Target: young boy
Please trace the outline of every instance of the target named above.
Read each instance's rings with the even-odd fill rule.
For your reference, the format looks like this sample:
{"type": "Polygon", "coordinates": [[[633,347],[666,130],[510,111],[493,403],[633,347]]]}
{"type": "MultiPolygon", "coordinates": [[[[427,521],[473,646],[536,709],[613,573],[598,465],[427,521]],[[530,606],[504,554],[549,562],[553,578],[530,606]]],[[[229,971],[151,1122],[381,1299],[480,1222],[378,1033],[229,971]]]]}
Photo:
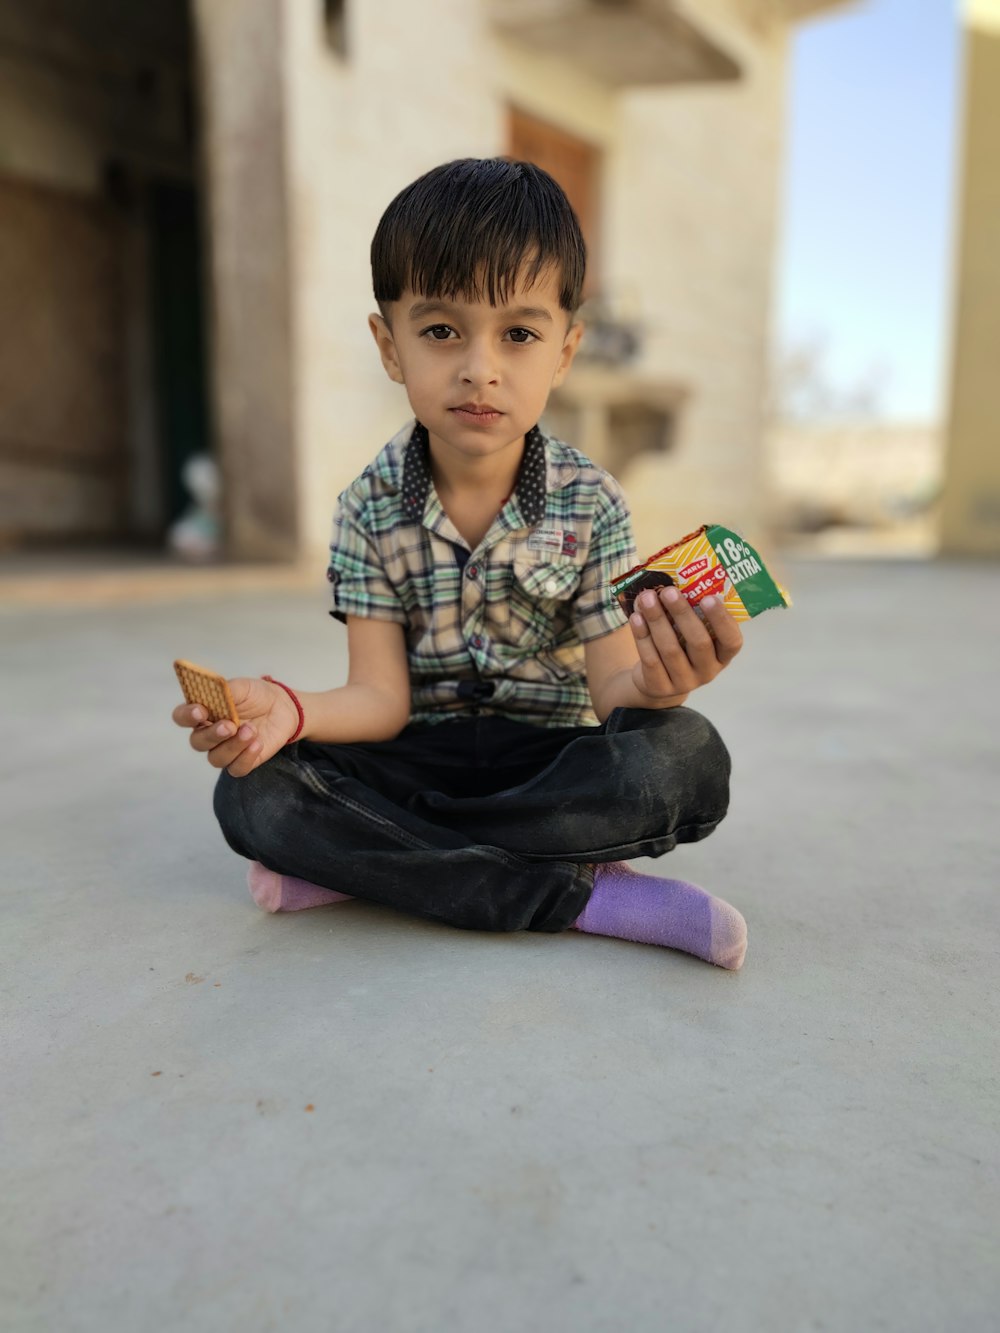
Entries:
{"type": "Polygon", "coordinates": [[[497,159],[453,161],[426,174],[396,196],[379,223],[371,250],[377,312],[368,321],[388,376],[404,387],[415,416],[339,498],[329,568],[335,617],[348,625],[349,673],[346,685],[317,694],[300,692],[270,678],[229,681],[242,725],[208,725],[199,706],[178,706],[173,718],[220,773],[214,806],[229,846],[252,861],[250,891],[267,910],[296,910],[354,895],[459,927],[504,931],[577,929],[680,948],[728,969],[742,965],[746,927],[738,911],[691,884],[634,873],[620,859],[661,854],[712,832],[727,810],[729,756],[713,727],[683,703],[731,662],[743,643],[738,626],[717,597],[704,600],[707,627],[672,587],[642,594],[628,622],[609,593],[609,580],[637,562],[627,506],[617,482],[577,451],[546,435],[538,424],[551,390],[567,375],[580,341],[585,249],[577,220],[558,184],[534,165],[497,159]]]}

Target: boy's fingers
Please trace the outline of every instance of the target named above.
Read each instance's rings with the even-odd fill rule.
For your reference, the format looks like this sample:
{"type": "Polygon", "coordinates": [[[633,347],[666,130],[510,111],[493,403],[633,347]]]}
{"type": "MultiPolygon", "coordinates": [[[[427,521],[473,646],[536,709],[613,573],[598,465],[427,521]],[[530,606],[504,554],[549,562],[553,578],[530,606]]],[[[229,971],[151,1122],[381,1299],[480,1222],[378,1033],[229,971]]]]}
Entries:
{"type": "Polygon", "coordinates": [[[669,620],[661,611],[659,618],[646,621],[641,614],[634,617],[632,623],[643,676],[643,689],[652,695],[666,697],[688,692],[697,682],[692,681],[692,667],[669,620]]]}
{"type": "Polygon", "coordinates": [[[728,665],[741,649],[744,641],[742,632],[739,625],[720,598],[706,598],[703,604],[706,616],[715,638],[715,653],[721,665],[728,665]]]}
{"type": "Polygon", "coordinates": [[[701,604],[707,625],[688,602],[674,589],[667,588],[660,591],[660,597],[684,643],[689,660],[698,670],[727,666],[743,646],[743,636],[738,624],[727,609],[721,597],[709,596],[701,604]]]}
{"type": "MultiPolygon", "coordinates": [[[[189,741],[192,748],[199,752],[213,754],[215,750],[224,748],[227,744],[238,746],[240,750],[249,743],[256,739],[256,730],[248,724],[242,724],[238,730],[231,721],[224,721],[206,726],[201,726],[192,731],[189,741]]],[[[225,766],[227,760],[214,766],[225,766]]]]}
{"type": "Polygon", "coordinates": [[[189,745],[198,752],[209,752],[223,741],[231,737],[235,730],[231,722],[216,724],[196,726],[189,737],[189,745]]]}
{"type": "Polygon", "coordinates": [[[714,656],[714,647],[711,635],[701,619],[684,596],[674,588],[666,588],[660,591],[661,603],[666,609],[677,631],[682,638],[689,658],[697,664],[706,663],[714,656]]]}
{"type": "Polygon", "coordinates": [[[241,776],[252,768],[260,751],[260,744],[257,739],[247,740],[237,737],[216,745],[208,753],[207,757],[211,766],[218,769],[226,768],[235,776],[241,776]]]}
{"type": "Polygon", "coordinates": [[[649,626],[640,614],[636,614],[629,618],[637,648],[644,679],[653,693],[664,694],[676,693],[672,680],[652,637],[649,626]]]}
{"type": "Polygon", "coordinates": [[[239,778],[248,775],[261,761],[261,748],[258,742],[254,742],[246,747],[242,755],[226,768],[231,776],[239,778]]]}
{"type": "Polygon", "coordinates": [[[654,646],[671,678],[680,688],[684,688],[683,679],[685,670],[690,671],[690,662],[673,623],[655,593],[642,593],[637,606],[645,621],[654,646]]]}
{"type": "Polygon", "coordinates": [[[205,721],[205,711],[198,706],[185,702],[175,707],[172,712],[172,720],[176,725],[184,727],[196,727],[205,721]]]}

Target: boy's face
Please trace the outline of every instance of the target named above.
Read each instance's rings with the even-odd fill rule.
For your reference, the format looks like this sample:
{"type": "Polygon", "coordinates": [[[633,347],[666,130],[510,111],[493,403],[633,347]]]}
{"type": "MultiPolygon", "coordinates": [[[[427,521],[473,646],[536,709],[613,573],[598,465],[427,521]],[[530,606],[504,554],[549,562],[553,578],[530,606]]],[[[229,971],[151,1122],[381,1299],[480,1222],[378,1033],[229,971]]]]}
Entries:
{"type": "Polygon", "coordinates": [[[492,307],[487,301],[426,297],[408,290],[388,310],[388,322],[377,314],[368,320],[389,377],[405,386],[413,412],[428,430],[432,450],[439,461],[490,457],[520,446],[527,431],[539,420],[551,390],[564,379],[577,349],[583,330],[560,305],[558,274],[549,268],[530,286],[520,281],[507,294],[505,304],[492,307]]]}

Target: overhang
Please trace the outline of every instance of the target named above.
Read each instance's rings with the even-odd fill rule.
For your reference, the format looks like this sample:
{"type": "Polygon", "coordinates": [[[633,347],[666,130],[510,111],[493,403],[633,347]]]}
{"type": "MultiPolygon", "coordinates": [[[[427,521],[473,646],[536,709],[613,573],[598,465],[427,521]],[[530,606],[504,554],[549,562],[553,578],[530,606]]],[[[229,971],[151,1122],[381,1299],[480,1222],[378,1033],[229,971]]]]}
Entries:
{"type": "Polygon", "coordinates": [[[491,15],[497,30],[543,53],[561,55],[603,82],[618,87],[739,79],[742,65],[699,18],[691,0],[491,0],[491,15]]]}
{"type": "Polygon", "coordinates": [[[775,7],[778,12],[778,16],[788,23],[794,23],[811,18],[823,12],[844,7],[849,4],[857,5],[861,0],[775,0],[775,7]]]}

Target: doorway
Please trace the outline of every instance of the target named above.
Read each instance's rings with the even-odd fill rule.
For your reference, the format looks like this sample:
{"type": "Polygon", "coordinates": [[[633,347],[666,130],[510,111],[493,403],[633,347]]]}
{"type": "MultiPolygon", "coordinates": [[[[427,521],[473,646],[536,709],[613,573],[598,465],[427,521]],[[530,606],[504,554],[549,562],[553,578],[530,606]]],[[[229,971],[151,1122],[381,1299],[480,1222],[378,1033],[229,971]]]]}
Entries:
{"type": "Polygon", "coordinates": [[[6,74],[0,85],[0,374],[0,544],[8,547],[163,546],[169,526],[188,502],[180,474],[192,453],[211,451],[212,431],[207,395],[205,271],[202,256],[193,47],[189,6],[169,0],[87,0],[49,0],[39,8],[0,0],[0,49],[6,74]]]}
{"type": "Polygon", "coordinates": [[[146,206],[149,241],[153,375],[164,516],[167,525],[176,520],[185,509],[190,498],[182,480],[183,467],[191,456],[210,452],[206,358],[202,252],[197,191],[192,184],[161,180],[150,184],[146,206]]]}

